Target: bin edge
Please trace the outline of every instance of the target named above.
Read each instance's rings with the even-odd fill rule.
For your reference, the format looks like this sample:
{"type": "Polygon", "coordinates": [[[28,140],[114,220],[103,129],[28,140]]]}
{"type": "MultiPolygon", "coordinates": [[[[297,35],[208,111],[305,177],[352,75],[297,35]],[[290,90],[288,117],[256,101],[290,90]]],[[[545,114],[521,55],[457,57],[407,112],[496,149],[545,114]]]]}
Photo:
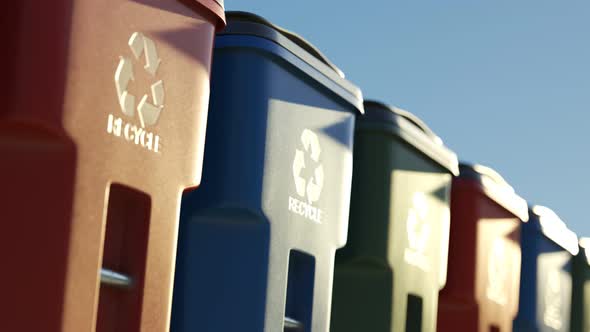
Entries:
{"type": "Polygon", "coordinates": [[[528,207],[526,200],[516,193],[513,188],[503,177],[494,170],[488,167],[477,164],[472,164],[461,161],[459,164],[459,174],[456,178],[469,181],[475,181],[480,190],[488,197],[517,217],[523,222],[527,222],[529,218],[528,207]],[[484,170],[489,172],[482,172],[484,170]]]}
{"type": "Polygon", "coordinates": [[[571,230],[567,226],[555,212],[547,207],[539,205],[529,205],[529,214],[533,214],[537,216],[540,225],[541,232],[549,239],[569,252],[573,255],[577,255],[579,251],[578,238],[576,234],[571,230]]]}

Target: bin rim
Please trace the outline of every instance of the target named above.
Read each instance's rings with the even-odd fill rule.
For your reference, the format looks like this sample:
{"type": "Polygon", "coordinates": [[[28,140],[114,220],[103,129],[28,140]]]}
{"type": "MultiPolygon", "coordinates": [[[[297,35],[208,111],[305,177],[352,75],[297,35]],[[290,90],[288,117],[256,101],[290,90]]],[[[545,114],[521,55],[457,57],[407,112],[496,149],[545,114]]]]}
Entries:
{"type": "Polygon", "coordinates": [[[410,112],[388,104],[378,101],[369,99],[364,101],[365,115],[357,117],[357,122],[356,126],[359,130],[372,128],[376,125],[385,126],[395,135],[404,141],[425,154],[431,159],[448,170],[454,175],[459,175],[458,161],[457,155],[444,145],[443,140],[437,135],[418,117],[410,112]]]}
{"type": "Polygon", "coordinates": [[[364,101],[365,106],[370,106],[373,110],[379,108],[388,111],[381,114],[372,112],[366,114],[365,119],[373,118],[377,120],[391,121],[395,121],[395,119],[390,119],[386,116],[393,117],[396,115],[403,117],[421,130],[438,144],[442,145],[443,143],[442,139],[433,132],[422,120],[412,113],[408,111],[392,105],[389,105],[379,101],[369,99],[364,101]]]}
{"type": "Polygon", "coordinates": [[[528,207],[526,200],[517,194],[512,186],[495,170],[487,166],[461,161],[459,164],[459,174],[457,178],[476,181],[481,188],[484,194],[524,222],[527,222],[529,218],[528,207]]]}
{"type": "Polygon", "coordinates": [[[224,0],[185,0],[189,2],[193,1],[198,3],[206,8],[215,15],[218,19],[215,25],[217,31],[221,31],[226,25],[226,17],[225,13],[224,0]]]}
{"type": "MultiPolygon", "coordinates": [[[[345,74],[334,64],[315,46],[298,34],[273,23],[261,16],[250,12],[242,11],[227,11],[226,15],[228,22],[231,21],[232,23],[236,21],[261,24],[279,32],[291,41],[322,62],[338,74],[341,78],[345,78],[345,74]]],[[[226,31],[225,31],[220,34],[232,34],[232,30],[229,26],[226,31]]]]}
{"type": "Polygon", "coordinates": [[[538,219],[542,233],[548,238],[575,256],[579,251],[579,241],[577,235],[571,230],[567,226],[563,220],[551,209],[545,206],[539,205],[534,205],[530,207],[530,212],[538,217],[538,219]]]}
{"type": "Polygon", "coordinates": [[[364,113],[362,92],[360,88],[346,79],[344,73],[337,67],[316,47],[299,35],[272,23],[266,19],[256,14],[243,11],[226,11],[227,25],[223,31],[218,32],[217,36],[238,35],[258,37],[268,40],[278,45],[294,55],[308,65],[312,67],[334,83],[338,85],[349,93],[355,100],[354,102],[345,98],[356,107],[359,113],[364,113]]]}

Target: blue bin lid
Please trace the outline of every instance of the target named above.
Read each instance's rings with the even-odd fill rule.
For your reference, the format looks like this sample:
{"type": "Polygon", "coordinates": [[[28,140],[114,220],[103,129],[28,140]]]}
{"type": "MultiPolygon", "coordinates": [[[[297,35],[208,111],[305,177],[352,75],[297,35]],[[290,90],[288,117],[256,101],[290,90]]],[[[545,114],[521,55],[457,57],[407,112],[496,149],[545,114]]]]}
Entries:
{"type": "Polygon", "coordinates": [[[227,27],[217,35],[249,35],[267,39],[281,46],[318,71],[352,95],[354,100],[347,96],[341,96],[356,107],[360,113],[364,113],[362,102],[363,101],[361,89],[345,79],[344,73],[335,65],[317,48],[302,37],[295,33],[274,24],[262,17],[252,13],[239,11],[226,11],[227,27]]]}
{"type": "Polygon", "coordinates": [[[459,174],[458,161],[456,154],[444,146],[442,139],[438,136],[419,118],[413,114],[405,110],[376,101],[370,100],[364,101],[365,115],[356,118],[361,128],[363,124],[381,124],[386,126],[391,130],[393,134],[414,147],[445,168],[455,175],[459,174]]]}
{"type": "Polygon", "coordinates": [[[567,226],[555,212],[547,207],[539,205],[535,205],[530,208],[529,213],[536,215],[538,219],[542,233],[548,238],[575,256],[579,252],[578,239],[577,235],[567,227],[567,226]]]}
{"type": "Polygon", "coordinates": [[[476,181],[480,184],[484,193],[501,206],[525,222],[529,220],[528,207],[527,202],[523,198],[516,194],[514,190],[501,175],[491,168],[481,165],[461,162],[459,166],[459,177],[476,181]]]}

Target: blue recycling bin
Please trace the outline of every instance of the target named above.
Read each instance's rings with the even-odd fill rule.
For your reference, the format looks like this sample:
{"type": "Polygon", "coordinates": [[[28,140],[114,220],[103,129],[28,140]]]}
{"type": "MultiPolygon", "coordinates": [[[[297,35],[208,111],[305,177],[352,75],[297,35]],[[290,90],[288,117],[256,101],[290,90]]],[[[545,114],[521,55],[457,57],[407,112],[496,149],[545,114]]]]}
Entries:
{"type": "Polygon", "coordinates": [[[352,149],[355,115],[363,112],[361,90],[343,78],[343,74],[314,47],[300,37],[252,14],[229,11],[227,29],[216,37],[213,63],[210,108],[206,137],[203,176],[200,189],[184,195],[182,204],[171,331],[219,331],[272,332],[292,330],[301,331],[328,331],[329,323],[335,251],[346,243],[352,172],[352,149]]]}
{"type": "Polygon", "coordinates": [[[566,224],[550,209],[542,206],[534,206],[529,209],[529,221],[522,224],[521,233],[522,266],[521,271],[519,311],[513,325],[514,332],[550,331],[570,331],[570,319],[572,288],[572,258],[579,252],[577,235],[567,228],[566,224]]]}

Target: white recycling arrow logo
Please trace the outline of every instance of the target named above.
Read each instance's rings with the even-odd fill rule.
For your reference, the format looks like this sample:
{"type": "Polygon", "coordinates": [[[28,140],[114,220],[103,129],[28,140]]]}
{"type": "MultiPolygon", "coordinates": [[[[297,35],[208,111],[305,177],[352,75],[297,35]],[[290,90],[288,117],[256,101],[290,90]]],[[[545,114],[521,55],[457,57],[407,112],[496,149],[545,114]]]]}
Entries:
{"type": "Polygon", "coordinates": [[[320,159],[321,149],[318,137],[314,132],[308,129],[304,129],[301,135],[301,141],[304,150],[296,149],[295,157],[293,162],[292,171],[295,183],[296,191],[299,196],[307,198],[309,204],[319,200],[324,182],[324,172],[323,167],[320,163],[315,169],[312,176],[308,179],[304,178],[301,174],[304,168],[306,168],[305,157],[307,153],[315,163],[319,163],[320,159]]]}
{"type": "Polygon", "coordinates": [[[408,241],[410,248],[420,253],[424,254],[427,246],[430,233],[430,226],[427,220],[428,210],[428,203],[425,194],[420,192],[417,192],[413,195],[412,200],[413,205],[409,212],[406,227],[408,241]]]}
{"type": "MultiPolygon", "coordinates": [[[[134,80],[133,64],[131,60],[125,57],[121,57],[115,73],[115,84],[122,112],[129,117],[133,117],[136,109],[137,109],[140,122],[142,127],[151,126],[156,123],[163,109],[164,95],[163,81],[159,80],[151,85],[151,102],[147,93],[143,95],[136,108],[135,97],[127,92],[127,87],[132,80],[134,80]]],[[[139,59],[142,54],[145,54],[145,64],[144,69],[154,78],[161,61],[158,56],[156,46],[153,40],[138,32],[134,32],[131,36],[128,42],[135,59],[139,59]]]]}

